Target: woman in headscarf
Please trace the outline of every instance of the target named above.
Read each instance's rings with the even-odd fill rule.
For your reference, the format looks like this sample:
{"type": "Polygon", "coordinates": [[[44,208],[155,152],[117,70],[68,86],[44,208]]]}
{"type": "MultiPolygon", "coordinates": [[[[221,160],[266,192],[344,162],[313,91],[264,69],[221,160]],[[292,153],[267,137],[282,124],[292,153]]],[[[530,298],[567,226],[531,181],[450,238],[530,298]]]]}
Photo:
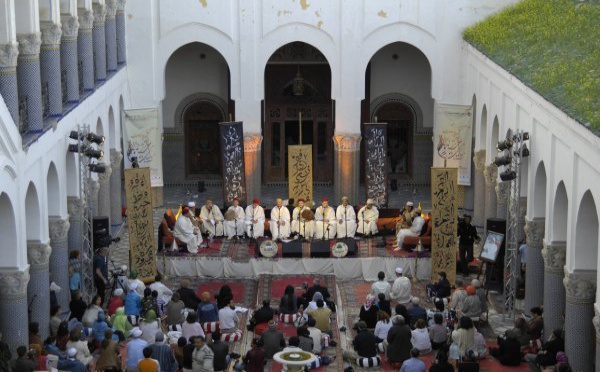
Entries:
{"type": "Polygon", "coordinates": [[[298,308],[297,299],[295,295],[295,290],[293,286],[289,285],[285,289],[284,294],[281,298],[280,302],[279,311],[282,314],[295,314],[298,312],[298,308]]]}
{"type": "Polygon", "coordinates": [[[359,315],[359,320],[363,321],[367,324],[367,328],[374,329],[376,325],[377,321],[377,316],[378,308],[374,305],[375,303],[376,297],[370,293],[367,294],[365,303],[361,307],[359,315]]]}
{"type": "Polygon", "coordinates": [[[125,340],[129,336],[129,332],[132,328],[132,326],[129,322],[125,313],[124,307],[120,307],[116,309],[115,314],[112,319],[112,324],[114,331],[118,331],[122,333],[125,340]]]}
{"type": "Polygon", "coordinates": [[[76,358],[86,366],[93,360],[93,356],[91,355],[86,341],[82,340],[82,334],[81,329],[77,328],[71,330],[69,334],[69,340],[66,345],[67,349],[71,348],[75,348],[77,351],[76,358]]]}
{"type": "Polygon", "coordinates": [[[151,309],[146,314],[146,316],[140,324],[140,328],[142,332],[141,338],[146,341],[150,345],[155,342],[155,337],[156,333],[160,330],[160,324],[155,311],[151,309]]]}
{"type": "Polygon", "coordinates": [[[218,294],[215,297],[217,301],[217,306],[219,310],[229,305],[229,304],[233,298],[232,288],[228,285],[223,285],[220,289],[218,294]]]}
{"type": "Polygon", "coordinates": [[[317,300],[323,300],[324,304],[324,308],[328,307],[325,301],[321,292],[315,292],[312,298],[312,302],[311,300],[304,311],[304,314],[307,315],[309,310],[313,310],[318,308],[316,304],[317,300]]]}
{"type": "Polygon", "coordinates": [[[110,328],[106,322],[105,315],[103,311],[98,312],[97,319],[92,326],[92,335],[96,345],[96,347],[99,347],[101,342],[104,340],[105,335],[105,331],[110,328]]]}

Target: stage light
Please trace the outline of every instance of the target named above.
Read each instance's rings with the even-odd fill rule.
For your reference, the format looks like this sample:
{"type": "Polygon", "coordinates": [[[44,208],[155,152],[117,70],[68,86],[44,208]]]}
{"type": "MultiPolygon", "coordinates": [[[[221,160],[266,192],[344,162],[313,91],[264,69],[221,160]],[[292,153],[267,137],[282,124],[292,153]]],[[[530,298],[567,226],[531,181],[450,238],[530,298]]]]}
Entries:
{"type": "Polygon", "coordinates": [[[102,150],[93,150],[93,149],[88,147],[84,152],[85,155],[91,158],[99,159],[103,159],[102,158],[104,154],[102,150]]]}
{"type": "Polygon", "coordinates": [[[497,145],[497,150],[499,151],[503,151],[507,149],[509,149],[513,146],[513,142],[512,139],[508,139],[507,137],[507,139],[503,141],[499,141],[497,145]]]}
{"type": "Polygon", "coordinates": [[[513,170],[511,170],[510,168],[500,174],[500,179],[503,181],[509,181],[514,180],[517,176],[516,172],[513,170]]]}
{"type": "Polygon", "coordinates": [[[73,153],[77,153],[79,152],[79,148],[78,144],[70,144],[68,147],[68,151],[73,153]]]}
{"type": "Polygon", "coordinates": [[[103,144],[105,140],[105,137],[100,135],[97,135],[93,133],[88,133],[86,138],[87,138],[88,141],[96,144],[99,145],[103,144]]]}
{"type": "Polygon", "coordinates": [[[69,137],[70,139],[77,140],[82,139],[84,138],[83,134],[80,135],[78,131],[71,131],[69,137]]]}
{"type": "Polygon", "coordinates": [[[528,157],[530,154],[530,152],[527,147],[526,144],[523,144],[521,152],[521,155],[524,159],[524,157],[528,157]]]}
{"type": "Polygon", "coordinates": [[[512,162],[512,157],[510,156],[496,156],[495,159],[493,163],[497,166],[499,167],[500,166],[510,165],[512,162]]]}
{"type": "Polygon", "coordinates": [[[530,139],[529,133],[527,132],[523,132],[522,136],[522,140],[525,141],[530,139]]]}
{"type": "Polygon", "coordinates": [[[90,164],[88,165],[90,172],[99,173],[104,173],[106,169],[105,167],[99,164],[90,164]]]}

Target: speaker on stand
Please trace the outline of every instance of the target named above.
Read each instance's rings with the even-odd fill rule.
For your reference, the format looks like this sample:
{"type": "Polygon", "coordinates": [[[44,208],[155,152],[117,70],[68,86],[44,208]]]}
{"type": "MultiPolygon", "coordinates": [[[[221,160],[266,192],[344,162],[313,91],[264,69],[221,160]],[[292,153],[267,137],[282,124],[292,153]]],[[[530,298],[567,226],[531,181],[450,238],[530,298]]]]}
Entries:
{"type": "Polygon", "coordinates": [[[110,234],[110,228],[109,217],[105,216],[98,216],[93,218],[92,223],[92,228],[94,248],[95,251],[102,247],[109,246],[112,241],[110,234]]]}

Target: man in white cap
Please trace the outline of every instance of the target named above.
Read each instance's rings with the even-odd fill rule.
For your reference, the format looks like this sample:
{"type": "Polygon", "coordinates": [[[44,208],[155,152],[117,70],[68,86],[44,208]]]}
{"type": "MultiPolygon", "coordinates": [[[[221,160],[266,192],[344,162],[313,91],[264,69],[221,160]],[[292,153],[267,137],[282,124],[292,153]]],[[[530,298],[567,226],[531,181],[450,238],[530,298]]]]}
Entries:
{"type": "Polygon", "coordinates": [[[416,212],[417,212],[414,218],[411,222],[410,227],[400,229],[397,234],[397,247],[394,249],[397,251],[402,249],[403,241],[405,237],[410,236],[420,236],[422,232],[424,226],[426,222],[424,218],[421,215],[421,211],[417,209],[416,212]]]}
{"type": "Polygon", "coordinates": [[[328,199],[323,197],[322,201],[322,205],[317,208],[315,212],[315,228],[316,226],[315,237],[317,239],[331,239],[335,238],[336,234],[336,218],[334,209],[328,205],[328,199]]]}
{"type": "Polygon", "coordinates": [[[80,361],[76,358],[77,354],[76,348],[72,347],[67,349],[67,359],[59,359],[58,362],[57,368],[62,371],[79,372],[86,372],[86,366],[80,361]]]}
{"type": "Polygon", "coordinates": [[[194,226],[198,227],[200,226],[200,222],[198,216],[199,212],[198,214],[196,208],[196,204],[194,201],[190,201],[186,204],[189,209],[191,213],[191,221],[194,226]]]}
{"type": "Polygon", "coordinates": [[[413,218],[414,218],[415,214],[413,210],[414,208],[414,204],[412,201],[408,201],[405,205],[403,210],[401,211],[399,225],[397,228],[397,230],[400,228],[408,228],[411,226],[413,218]]]}
{"type": "Polygon", "coordinates": [[[412,288],[410,279],[404,276],[403,275],[403,269],[400,267],[396,267],[395,272],[397,277],[392,286],[392,289],[390,294],[390,298],[397,301],[400,304],[406,305],[409,304],[412,297],[412,288]]]}
{"type": "Polygon", "coordinates": [[[289,237],[291,229],[290,219],[290,214],[288,208],[283,206],[283,202],[281,198],[276,198],[276,205],[271,211],[270,231],[274,240],[281,239],[285,239],[289,237]]]}
{"type": "Polygon", "coordinates": [[[212,241],[215,236],[219,237],[223,235],[224,231],[224,227],[223,223],[224,219],[223,215],[218,207],[214,207],[212,199],[207,199],[205,205],[201,207],[200,213],[201,229],[203,233],[208,234],[209,241],[212,241]]]}
{"type": "Polygon", "coordinates": [[[361,208],[358,213],[358,224],[357,233],[361,234],[367,237],[378,233],[377,225],[377,221],[379,217],[379,213],[377,208],[373,204],[373,200],[367,198],[366,205],[361,208]]]}
{"type": "Polygon", "coordinates": [[[239,204],[239,198],[235,197],[231,205],[225,215],[226,217],[224,222],[225,232],[228,240],[234,237],[238,238],[243,237],[245,229],[245,213],[243,208],[239,204]]]}
{"type": "Polygon", "coordinates": [[[141,338],[142,332],[139,327],[134,327],[131,332],[132,339],[127,343],[126,348],[127,352],[126,363],[127,372],[133,371],[136,372],[138,371],[138,364],[140,360],[144,359],[143,351],[148,345],[146,341],[141,338]]]}
{"type": "Polygon", "coordinates": [[[341,198],[342,204],[337,207],[336,214],[336,218],[338,222],[337,233],[337,238],[354,237],[356,230],[357,226],[356,221],[356,215],[353,207],[348,204],[349,198],[345,196],[341,198]]]}
{"type": "Polygon", "coordinates": [[[187,245],[187,250],[192,253],[197,253],[200,248],[202,248],[202,236],[198,227],[193,223],[194,217],[189,207],[183,207],[182,212],[175,225],[173,233],[174,237],[178,239],[187,245]]]}

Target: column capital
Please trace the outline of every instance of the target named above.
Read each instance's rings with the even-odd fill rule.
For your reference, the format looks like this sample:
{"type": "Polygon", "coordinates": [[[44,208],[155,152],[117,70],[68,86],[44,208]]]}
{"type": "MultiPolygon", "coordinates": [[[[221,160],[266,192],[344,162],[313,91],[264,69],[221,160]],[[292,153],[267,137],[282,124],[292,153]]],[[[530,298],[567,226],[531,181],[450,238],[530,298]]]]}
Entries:
{"type": "Polygon", "coordinates": [[[72,220],[80,220],[84,210],[86,206],[86,201],[77,197],[68,197],[67,200],[67,209],[70,216],[72,220]]]}
{"type": "Polygon", "coordinates": [[[485,171],[485,161],[486,151],[487,150],[483,149],[482,150],[478,150],[474,153],[473,160],[475,168],[477,172],[482,173],[485,171]]]}
{"type": "Polygon", "coordinates": [[[360,144],[362,138],[360,134],[356,133],[341,133],[333,135],[333,138],[335,151],[344,152],[355,152],[360,150],[360,144]]]}
{"type": "Polygon", "coordinates": [[[123,12],[125,7],[126,1],[127,0],[117,0],[117,11],[123,12]]]}
{"type": "Polygon", "coordinates": [[[509,200],[510,192],[510,182],[497,182],[495,188],[496,193],[497,197],[497,203],[500,205],[507,205],[509,200]]]}
{"type": "Polygon", "coordinates": [[[485,186],[489,188],[494,188],[497,182],[498,171],[498,167],[494,164],[493,163],[486,166],[485,167],[484,172],[485,186]]]}
{"type": "Polygon", "coordinates": [[[39,241],[32,240],[27,242],[27,252],[28,262],[32,268],[39,267],[44,268],[48,267],[50,257],[52,250],[51,246],[47,243],[43,243],[39,241]]]}
{"type": "Polygon", "coordinates": [[[595,298],[596,288],[596,271],[586,271],[570,273],[566,267],[564,267],[564,272],[565,276],[563,281],[566,291],[567,302],[578,304],[588,304],[593,302],[595,298]]]}
{"type": "Polygon", "coordinates": [[[68,41],[73,41],[77,39],[79,27],[79,21],[77,16],[63,15],[61,18],[62,35],[62,39],[68,41]]]}
{"type": "Polygon", "coordinates": [[[24,269],[26,270],[20,271],[0,269],[0,297],[5,300],[10,299],[19,299],[27,296],[27,287],[30,277],[29,272],[29,268],[24,269]]]}
{"type": "Polygon", "coordinates": [[[93,27],[94,17],[94,13],[89,9],[83,8],[79,8],[78,11],[79,28],[82,29],[90,29],[93,27]]]}
{"type": "Polygon", "coordinates": [[[17,39],[19,43],[19,51],[21,55],[39,55],[40,51],[41,43],[41,33],[33,33],[31,34],[23,34],[17,35],[17,39]]]}
{"type": "Polygon", "coordinates": [[[41,31],[42,45],[46,46],[55,47],[59,47],[60,45],[62,33],[62,26],[51,21],[41,21],[41,31]]]}
{"type": "Polygon", "coordinates": [[[9,68],[13,67],[13,68],[17,66],[17,61],[19,53],[19,43],[9,43],[5,44],[0,44],[0,68],[9,68]]]}
{"type": "Polygon", "coordinates": [[[261,146],[263,138],[261,134],[257,133],[246,132],[245,134],[244,132],[244,152],[256,152],[261,150],[261,146]]]}
{"type": "Polygon", "coordinates": [[[527,245],[528,248],[539,249],[543,249],[543,239],[545,232],[545,218],[535,218],[531,220],[526,218],[524,230],[525,230],[527,245]]]}
{"type": "Polygon", "coordinates": [[[116,169],[120,169],[121,167],[121,160],[123,159],[123,155],[121,151],[117,149],[110,149],[110,159],[111,167],[116,169]]]}
{"type": "Polygon", "coordinates": [[[542,255],[544,260],[545,266],[545,271],[551,273],[558,275],[562,275],[564,266],[566,262],[566,242],[557,242],[547,243],[544,239],[543,244],[542,255]]]}
{"type": "Polygon", "coordinates": [[[92,6],[93,8],[94,26],[99,25],[103,25],[105,21],[106,15],[106,6],[103,4],[97,3],[93,3],[92,6]]]}
{"type": "Polygon", "coordinates": [[[107,184],[109,182],[112,171],[112,168],[110,164],[102,163],[98,164],[102,166],[106,169],[103,173],[99,173],[98,176],[99,183],[103,185],[107,184]]]}
{"type": "Polygon", "coordinates": [[[66,242],[68,239],[68,232],[70,227],[69,216],[64,217],[54,216],[49,216],[49,233],[52,245],[60,244],[66,242]]]}
{"type": "Polygon", "coordinates": [[[114,19],[117,9],[117,0],[105,0],[106,10],[106,18],[109,19],[114,19]]]}

